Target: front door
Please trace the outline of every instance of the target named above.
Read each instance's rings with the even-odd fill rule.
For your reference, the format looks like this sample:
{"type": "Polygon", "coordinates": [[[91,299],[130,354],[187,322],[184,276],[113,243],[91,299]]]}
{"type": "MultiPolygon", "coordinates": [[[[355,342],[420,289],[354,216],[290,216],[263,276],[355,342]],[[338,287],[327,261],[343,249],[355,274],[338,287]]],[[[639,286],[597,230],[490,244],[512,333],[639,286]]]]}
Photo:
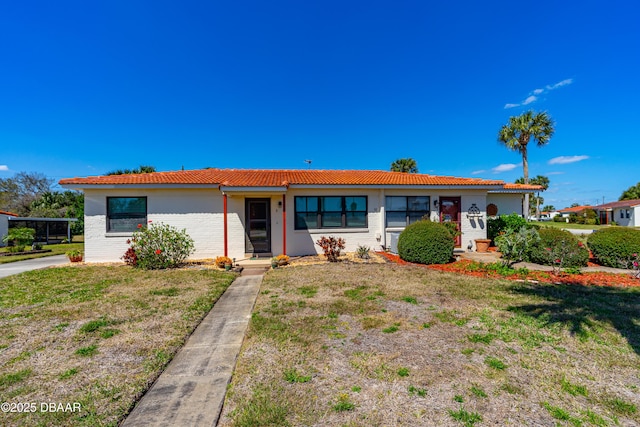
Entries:
{"type": "MultiPolygon", "coordinates": [[[[448,222],[455,223],[457,231],[461,231],[460,225],[461,221],[460,211],[461,197],[439,197],[439,205],[440,221],[444,223],[448,222]]],[[[461,244],[461,236],[459,233],[455,240],[455,246],[460,248],[461,244]]]]}
{"type": "Polygon", "coordinates": [[[245,199],[245,217],[246,221],[245,228],[245,247],[246,253],[267,253],[271,252],[270,232],[270,199],[245,199]]]}

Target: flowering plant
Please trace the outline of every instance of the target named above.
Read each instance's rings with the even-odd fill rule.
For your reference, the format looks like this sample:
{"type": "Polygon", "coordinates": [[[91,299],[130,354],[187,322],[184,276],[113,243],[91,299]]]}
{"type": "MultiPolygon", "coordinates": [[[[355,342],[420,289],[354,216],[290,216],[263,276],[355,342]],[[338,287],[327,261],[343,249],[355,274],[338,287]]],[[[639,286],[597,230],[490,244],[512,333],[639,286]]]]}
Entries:
{"type": "Polygon", "coordinates": [[[276,262],[279,266],[283,266],[288,264],[290,260],[289,256],[282,254],[272,258],[272,261],[276,262]]]}
{"type": "Polygon", "coordinates": [[[186,232],[186,230],[178,230],[171,226],[164,224],[152,224],[149,220],[149,226],[138,225],[138,231],[134,232],[132,238],[126,242],[132,244],[122,258],[127,264],[146,269],[156,269],[173,268],[178,266],[183,263],[194,250],[194,244],[193,240],[186,232]]]}
{"type": "Polygon", "coordinates": [[[546,247],[545,251],[547,259],[546,265],[551,265],[553,269],[554,274],[560,273],[562,271],[569,272],[569,268],[573,272],[580,272],[580,268],[571,264],[570,260],[572,260],[577,257],[580,250],[584,250],[582,242],[578,242],[578,246],[574,245],[569,241],[564,238],[551,247],[546,247]]]}

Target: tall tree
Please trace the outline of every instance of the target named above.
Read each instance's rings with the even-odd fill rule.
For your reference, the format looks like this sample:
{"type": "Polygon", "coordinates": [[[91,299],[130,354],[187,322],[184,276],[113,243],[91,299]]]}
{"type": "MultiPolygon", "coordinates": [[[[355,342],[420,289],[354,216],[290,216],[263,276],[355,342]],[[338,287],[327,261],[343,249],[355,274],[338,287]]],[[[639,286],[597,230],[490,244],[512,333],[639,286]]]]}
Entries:
{"type": "Polygon", "coordinates": [[[113,175],[134,174],[151,173],[156,172],[156,168],[154,166],[146,165],[141,165],[137,168],[131,169],[119,169],[108,172],[106,175],[113,175]]]}
{"type": "Polygon", "coordinates": [[[0,210],[12,212],[22,216],[29,216],[31,203],[50,190],[54,180],[48,178],[43,174],[35,172],[19,172],[13,178],[0,179],[0,210]]]}
{"type": "MultiPolygon", "coordinates": [[[[510,150],[517,151],[522,155],[523,167],[524,183],[529,185],[528,149],[528,145],[531,140],[535,141],[539,147],[546,145],[555,132],[554,123],[550,116],[545,112],[535,113],[532,109],[520,115],[510,117],[508,124],[502,126],[498,134],[498,141],[506,146],[510,150]]],[[[525,193],[525,205],[523,210],[525,214],[529,212],[529,195],[525,193]]]]}
{"type": "Polygon", "coordinates": [[[639,182],[634,186],[630,187],[622,193],[619,199],[619,201],[640,199],[640,182],[639,182]]]}
{"type": "MultiPolygon", "coordinates": [[[[540,216],[540,205],[544,203],[544,198],[540,196],[540,192],[537,192],[537,195],[533,197],[532,203],[529,210],[529,215],[535,215],[539,220],[540,216]]],[[[542,191],[546,191],[549,187],[550,181],[548,177],[540,175],[537,176],[529,180],[529,184],[538,185],[542,186],[542,191]]],[[[524,184],[524,178],[520,177],[514,182],[517,184],[524,184]]]]}
{"type": "Polygon", "coordinates": [[[417,163],[414,159],[410,158],[401,158],[392,162],[390,170],[394,172],[418,173],[417,163]]]}
{"type": "Polygon", "coordinates": [[[544,205],[542,209],[543,212],[552,212],[556,210],[555,206],[553,205],[544,205]]]}

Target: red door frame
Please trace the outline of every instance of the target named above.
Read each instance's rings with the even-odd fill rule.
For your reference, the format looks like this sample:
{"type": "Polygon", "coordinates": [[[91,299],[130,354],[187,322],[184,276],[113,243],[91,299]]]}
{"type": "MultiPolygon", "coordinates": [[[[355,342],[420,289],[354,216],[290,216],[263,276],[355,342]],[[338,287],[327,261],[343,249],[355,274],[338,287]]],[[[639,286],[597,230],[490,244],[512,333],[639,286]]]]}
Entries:
{"type": "MultiPolygon", "coordinates": [[[[443,209],[444,201],[448,202],[452,202],[457,208],[457,218],[450,220],[456,223],[458,231],[461,231],[461,196],[451,197],[439,196],[439,214],[440,222],[445,222],[443,209]]],[[[455,238],[455,247],[461,247],[461,233],[455,238]]]]}

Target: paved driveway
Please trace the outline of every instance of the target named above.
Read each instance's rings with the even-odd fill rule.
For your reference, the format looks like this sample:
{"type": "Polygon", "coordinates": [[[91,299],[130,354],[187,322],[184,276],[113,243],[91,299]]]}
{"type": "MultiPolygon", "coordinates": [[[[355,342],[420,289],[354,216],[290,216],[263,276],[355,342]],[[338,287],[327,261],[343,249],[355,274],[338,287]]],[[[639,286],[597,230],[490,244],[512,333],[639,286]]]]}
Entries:
{"type": "Polygon", "coordinates": [[[28,271],[45,268],[47,267],[60,265],[68,263],[68,258],[64,255],[57,255],[53,256],[39,258],[3,264],[0,264],[0,278],[28,271]]]}

